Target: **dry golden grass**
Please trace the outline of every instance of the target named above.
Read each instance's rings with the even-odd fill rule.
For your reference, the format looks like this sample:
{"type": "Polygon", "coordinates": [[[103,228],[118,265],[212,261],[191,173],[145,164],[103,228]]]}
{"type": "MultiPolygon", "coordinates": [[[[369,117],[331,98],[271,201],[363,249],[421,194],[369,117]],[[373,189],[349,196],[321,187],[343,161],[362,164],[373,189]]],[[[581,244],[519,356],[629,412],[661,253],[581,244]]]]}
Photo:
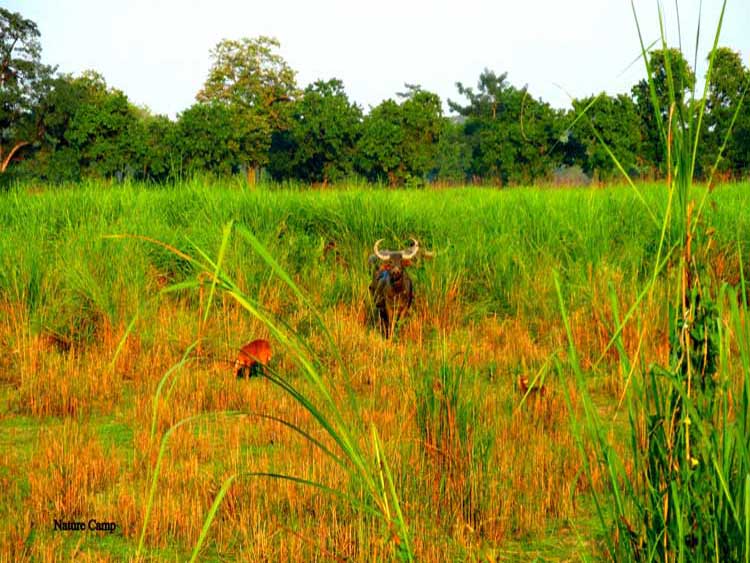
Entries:
{"type": "MultiPolygon", "coordinates": [[[[523,318],[489,318],[465,323],[458,286],[439,303],[418,302],[395,341],[386,341],[362,323],[362,306],[339,305],[324,312],[358,398],[361,420],[350,411],[347,416],[353,428],[376,425],[394,474],[418,559],[439,562],[447,557],[478,558],[490,547],[529,537],[544,537],[551,525],[588,517],[587,484],[581,477],[581,464],[569,425],[561,381],[547,374],[545,395],[522,403],[516,381],[521,371],[532,376],[564,344],[562,329],[554,324],[530,326],[523,318]],[[449,437],[426,440],[416,418],[418,390],[441,354],[431,334],[442,334],[447,362],[457,366],[466,358],[462,399],[474,408],[467,435],[459,438],[457,412],[445,411],[449,437]]],[[[150,436],[156,385],[196,336],[197,325],[191,305],[178,299],[164,299],[147,320],[150,337],[144,341],[138,326],[126,337],[115,363],[111,363],[126,327],[105,328],[107,337],[61,350],[42,336],[17,330],[11,321],[0,327],[0,338],[19,343],[21,351],[12,355],[9,400],[12,416],[31,416],[38,430],[30,441],[29,471],[24,471],[21,450],[3,458],[1,479],[17,517],[4,516],[0,560],[118,557],[132,557],[139,536],[161,437],[171,425],[194,414],[235,410],[271,414],[292,422],[332,448],[330,441],[300,405],[266,379],[235,380],[231,362],[239,345],[251,338],[268,338],[268,332],[227,300],[220,300],[204,331],[203,351],[174,373],[175,389],[156,406],[156,436],[150,436]],[[101,550],[96,537],[51,531],[54,517],[107,519],[117,522],[120,544],[101,550]],[[127,439],[99,438],[101,418],[127,429],[127,439]]],[[[171,558],[183,559],[197,541],[206,513],[225,478],[234,473],[253,471],[297,475],[358,496],[357,487],[329,458],[293,432],[272,421],[247,415],[185,425],[172,434],[157,483],[156,500],[146,532],[146,546],[171,558]]],[[[344,502],[315,489],[267,478],[248,478],[237,481],[224,500],[208,537],[212,556],[256,560],[377,560],[393,557],[391,532],[344,502]]],[[[573,315],[574,334],[584,357],[593,362],[607,330],[599,320],[580,311],[573,315]]],[[[344,370],[326,350],[320,333],[309,331],[308,342],[320,352],[326,378],[336,396],[344,397],[344,370]]],[[[272,367],[310,396],[315,396],[283,349],[276,349],[272,367]]],[[[292,325],[304,326],[304,313],[293,314],[292,325]]],[[[363,448],[369,452],[368,432],[361,432],[363,448]]],[[[574,408],[578,408],[576,389],[569,385],[574,408]]],[[[646,343],[659,355],[658,341],[646,343]]],[[[628,343],[638,335],[627,333],[628,343]]]]}

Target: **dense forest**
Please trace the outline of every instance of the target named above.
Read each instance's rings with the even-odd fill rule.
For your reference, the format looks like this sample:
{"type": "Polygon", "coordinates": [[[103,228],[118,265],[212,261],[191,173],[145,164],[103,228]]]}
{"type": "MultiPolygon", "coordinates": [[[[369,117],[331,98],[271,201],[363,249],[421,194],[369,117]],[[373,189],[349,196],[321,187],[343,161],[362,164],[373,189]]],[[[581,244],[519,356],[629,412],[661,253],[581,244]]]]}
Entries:
{"type": "Polygon", "coordinates": [[[579,171],[598,181],[607,181],[624,172],[635,178],[659,178],[665,161],[653,102],[667,108],[669,75],[679,87],[673,112],[703,114],[700,124],[702,135],[696,170],[700,177],[746,178],[750,169],[750,105],[741,103],[750,78],[738,52],[723,46],[707,55],[713,67],[708,83],[699,80],[681,52],[673,48],[651,51],[648,63],[654,88],[645,77],[626,94],[601,94],[573,101],[571,110],[559,110],[511,83],[507,73],[486,69],[473,87],[457,82],[457,100],[447,100],[451,115],[445,115],[440,97],[413,84],[366,112],[349,98],[341,79],[320,80],[301,88],[294,71],[278,53],[279,41],[266,37],[222,41],[211,51],[212,65],[194,104],[172,120],[131,103],[124,92],[108,86],[103,76],[92,70],[73,77],[41,62],[40,32],[35,22],[0,7],[0,185],[27,178],[57,183],[93,178],[132,179],[162,183],[182,179],[198,173],[219,176],[243,173],[252,183],[262,175],[273,180],[328,184],[358,178],[390,185],[418,186],[433,182],[508,185],[558,181],[579,171]],[[724,145],[723,156],[715,170],[716,156],[724,145]],[[699,102],[706,86],[705,106],[699,102]]]}

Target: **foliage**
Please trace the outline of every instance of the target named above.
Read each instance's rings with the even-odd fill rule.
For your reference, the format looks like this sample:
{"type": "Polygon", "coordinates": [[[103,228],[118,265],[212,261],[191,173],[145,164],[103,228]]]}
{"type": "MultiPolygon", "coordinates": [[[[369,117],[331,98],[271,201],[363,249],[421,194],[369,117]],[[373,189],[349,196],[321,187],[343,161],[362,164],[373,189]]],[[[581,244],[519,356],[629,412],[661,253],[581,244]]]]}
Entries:
{"type": "Polygon", "coordinates": [[[739,101],[750,84],[750,74],[737,52],[719,46],[710,58],[713,66],[704,108],[690,100],[697,78],[682,52],[665,44],[645,54],[647,75],[628,94],[588,96],[572,101],[572,111],[558,110],[508,81],[508,74],[484,69],[475,87],[455,84],[463,102],[447,101],[455,116],[444,116],[440,97],[413,84],[371,109],[367,115],[348,97],[341,80],[316,81],[299,92],[294,71],[279,53],[280,42],[267,36],[220,41],[211,52],[212,61],[206,81],[196,96],[197,104],[181,113],[176,121],[132,105],[125,93],[107,86],[103,76],[89,70],[80,76],[58,75],[40,62],[39,32],[34,22],[3,9],[0,13],[2,69],[0,99],[0,164],[15,147],[13,173],[0,176],[5,186],[24,176],[58,183],[92,177],[121,179],[126,177],[165,182],[196,173],[223,175],[245,173],[252,184],[264,165],[274,180],[329,184],[360,174],[369,181],[418,187],[433,181],[456,183],[535,184],[552,180],[564,166],[574,166],[605,182],[624,170],[630,179],[664,176],[668,171],[665,149],[670,120],[684,124],[702,113],[700,146],[691,167],[697,178],[717,180],[746,177],[750,168],[750,110],[739,101]],[[576,117],[586,107],[585,118],[576,117]]]}
{"type": "Polygon", "coordinates": [[[274,135],[270,156],[270,170],[275,179],[300,179],[306,182],[322,182],[339,181],[353,175],[355,147],[359,137],[362,117],[361,109],[347,98],[342,81],[336,79],[317,81],[306,88],[301,98],[294,103],[290,110],[291,120],[287,130],[278,132],[274,135]]]}
{"type": "Polygon", "coordinates": [[[689,64],[680,50],[674,48],[653,50],[648,56],[646,66],[647,76],[634,85],[631,92],[640,118],[640,125],[643,137],[643,155],[656,171],[664,172],[665,163],[666,129],[670,108],[674,105],[676,117],[687,123],[689,109],[685,103],[687,97],[695,88],[695,75],[689,64]],[[659,107],[658,111],[654,112],[654,106],[659,107]]]}
{"type": "Polygon", "coordinates": [[[440,99],[437,95],[423,90],[418,86],[407,86],[407,92],[399,96],[404,99],[400,104],[390,99],[383,102],[373,109],[365,118],[362,125],[362,134],[357,147],[359,160],[359,168],[371,180],[386,179],[391,186],[400,185],[408,182],[420,184],[435,166],[440,135],[442,128],[442,111],[440,99]]]}
{"type": "Polygon", "coordinates": [[[284,109],[284,104],[293,100],[297,95],[295,73],[275,50],[281,46],[277,39],[261,36],[253,39],[230,40],[226,39],[219,42],[211,53],[213,61],[208,78],[196,97],[199,102],[223,104],[231,108],[238,120],[248,122],[241,130],[242,136],[240,140],[247,161],[253,165],[266,164],[271,133],[287,128],[288,111],[284,109]]]}
{"type": "Polygon", "coordinates": [[[197,96],[198,101],[205,102],[217,101],[232,105],[238,105],[246,108],[267,111],[276,103],[290,98],[296,91],[295,73],[275,50],[281,46],[277,39],[262,36],[254,39],[230,40],[220,41],[211,53],[213,63],[204,86],[197,96]]]}
{"type": "Polygon", "coordinates": [[[177,164],[172,147],[177,146],[176,124],[165,116],[146,113],[140,119],[140,141],[137,145],[137,161],[140,165],[136,177],[162,182],[178,173],[177,164]]]}
{"type": "Polygon", "coordinates": [[[19,149],[36,141],[38,137],[35,108],[41,95],[45,92],[49,78],[54,70],[40,62],[41,53],[40,34],[36,24],[22,15],[0,7],[0,173],[5,172],[9,161],[19,149]]]}
{"type": "Polygon", "coordinates": [[[439,180],[460,184],[465,182],[470,178],[472,170],[471,155],[471,147],[463,132],[462,118],[456,119],[444,119],[437,149],[435,177],[439,180]]]}
{"type": "Polygon", "coordinates": [[[19,168],[22,173],[56,183],[78,181],[85,177],[113,178],[121,180],[127,177],[163,181],[171,176],[174,123],[164,116],[154,116],[146,109],[133,106],[123,92],[107,87],[104,77],[93,71],[86,71],[79,76],[60,75],[50,80],[48,88],[36,106],[39,140],[34,158],[22,163],[19,168]]]}
{"type": "Polygon", "coordinates": [[[247,161],[247,155],[256,151],[258,146],[265,144],[264,126],[260,117],[247,114],[242,110],[230,105],[215,102],[196,104],[181,114],[176,127],[175,147],[178,152],[182,168],[187,172],[208,171],[222,176],[237,172],[247,161]]]}
{"type": "Polygon", "coordinates": [[[585,150],[579,163],[585,172],[602,180],[612,180],[619,172],[607,149],[611,151],[626,171],[632,176],[638,176],[642,162],[641,130],[638,122],[639,118],[635,104],[631,98],[623,94],[612,97],[603,93],[598,96],[575,100],[573,104],[575,109],[580,112],[589,107],[585,119],[578,122],[574,128],[576,140],[582,144],[585,150]]]}
{"type": "Polygon", "coordinates": [[[137,119],[132,107],[124,93],[115,89],[105,89],[103,84],[97,84],[94,90],[90,92],[91,98],[89,103],[79,106],[65,134],[65,138],[78,152],[81,163],[94,177],[111,177],[117,174],[134,174],[135,147],[132,139],[135,134],[137,119]]]}
{"type": "Polygon", "coordinates": [[[530,96],[525,87],[519,90],[507,82],[507,73],[498,74],[486,68],[479,77],[477,91],[458,82],[457,87],[459,93],[468,99],[468,104],[463,106],[456,102],[449,101],[450,108],[465,118],[464,131],[472,148],[472,169],[474,174],[483,178],[495,180],[501,184],[533,182],[549,174],[553,161],[550,154],[559,146],[558,142],[562,129],[558,117],[549,105],[530,96]]]}
{"type": "MultiPolygon", "coordinates": [[[[727,48],[718,48],[714,54],[713,65],[706,102],[706,115],[702,132],[703,148],[701,152],[700,169],[704,174],[709,173],[713,164],[717,159],[721,147],[728,132],[738,106],[750,83],[750,71],[743,65],[740,54],[727,48]]],[[[750,169],[750,111],[740,111],[727,147],[718,164],[718,170],[723,173],[736,173],[750,169]]]]}

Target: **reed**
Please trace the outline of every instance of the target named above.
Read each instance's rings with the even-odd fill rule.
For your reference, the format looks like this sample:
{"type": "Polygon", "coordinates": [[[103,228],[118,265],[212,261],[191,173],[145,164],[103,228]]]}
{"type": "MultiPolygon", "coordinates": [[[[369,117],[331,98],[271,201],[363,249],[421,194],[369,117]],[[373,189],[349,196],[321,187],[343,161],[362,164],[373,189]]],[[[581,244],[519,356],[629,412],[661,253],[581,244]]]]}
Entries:
{"type": "MultiPolygon", "coordinates": [[[[666,156],[666,206],[661,211],[661,227],[652,276],[622,320],[616,312],[608,347],[615,345],[619,357],[621,374],[626,374],[623,397],[628,412],[630,449],[625,456],[618,455],[586,390],[586,377],[580,363],[559,281],[556,288],[569,342],[568,361],[584,397],[585,420],[572,420],[580,450],[588,439],[597,445],[601,469],[609,478],[607,494],[593,494],[601,524],[616,531],[606,539],[609,556],[617,560],[685,561],[690,560],[737,561],[750,558],[747,484],[750,480],[746,427],[749,372],[743,359],[748,353],[744,328],[747,313],[741,252],[737,253],[740,275],[734,287],[725,282],[718,287],[710,258],[711,234],[706,225],[705,208],[712,195],[711,189],[695,191],[693,177],[713,60],[711,56],[702,96],[683,102],[667,49],[662,6],[657,4],[669,94],[668,107],[659,107],[654,76],[634,5],[633,11],[648,76],[653,108],[666,156]],[[634,354],[628,354],[622,335],[636,309],[647,306],[661,298],[668,320],[669,356],[666,362],[646,362],[641,352],[642,335],[634,354]],[[668,283],[666,295],[657,298],[655,290],[660,277],[668,283]]],[[[724,1],[712,45],[717,48],[725,7],[724,1]]],[[[595,469],[587,466],[589,476],[595,469]]]]}

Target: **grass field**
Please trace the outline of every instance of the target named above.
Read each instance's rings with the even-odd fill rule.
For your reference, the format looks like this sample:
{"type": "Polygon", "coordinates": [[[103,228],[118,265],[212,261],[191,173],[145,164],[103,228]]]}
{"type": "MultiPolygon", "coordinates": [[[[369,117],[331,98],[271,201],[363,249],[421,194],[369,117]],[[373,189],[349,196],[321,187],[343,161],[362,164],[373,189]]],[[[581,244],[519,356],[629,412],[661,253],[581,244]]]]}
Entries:
{"type": "MultiPolygon", "coordinates": [[[[610,489],[593,440],[575,427],[592,402],[608,441],[631,475],[628,381],[643,379],[652,365],[669,363],[669,306],[674,286],[669,267],[655,273],[662,227],[668,197],[662,185],[642,186],[645,203],[630,189],[489,189],[274,191],[194,182],[166,189],[91,184],[65,189],[25,186],[0,195],[0,561],[133,559],[143,532],[144,556],[177,560],[189,558],[224,480],[237,473],[210,525],[199,555],[216,560],[383,560],[403,555],[404,541],[419,561],[608,558],[606,538],[613,533],[596,516],[594,496],[610,489]],[[417,301],[391,342],[367,325],[370,273],[367,259],[377,238],[390,248],[402,245],[413,236],[436,255],[411,267],[417,301]],[[255,338],[269,338],[274,348],[273,372],[316,407],[312,410],[270,379],[236,380],[231,367],[239,346],[255,338]],[[54,520],[116,522],[115,532],[54,532],[54,520]],[[301,300],[263,258],[243,229],[252,233],[309,300],[301,300]],[[211,266],[215,260],[235,289],[211,289],[212,278],[187,256],[211,266]],[[244,307],[237,295],[248,296],[279,325],[288,342],[244,307]],[[518,377],[543,380],[547,394],[522,400],[518,377]],[[564,310],[583,380],[571,365],[564,310]],[[609,346],[624,315],[637,302],[615,346],[609,346]],[[302,481],[244,474],[253,472],[293,476],[302,481]],[[343,453],[336,436],[351,438],[353,445],[343,453]],[[638,359],[627,374],[624,356],[638,359]],[[334,420],[335,433],[320,423],[334,420]]],[[[750,248],[750,206],[745,205],[750,184],[722,185],[709,195],[695,248],[714,286],[740,287],[750,248]]],[[[743,393],[736,331],[728,328],[718,371],[729,396],[743,393]]],[[[734,293],[727,290],[718,304],[727,328],[734,293]]]]}

